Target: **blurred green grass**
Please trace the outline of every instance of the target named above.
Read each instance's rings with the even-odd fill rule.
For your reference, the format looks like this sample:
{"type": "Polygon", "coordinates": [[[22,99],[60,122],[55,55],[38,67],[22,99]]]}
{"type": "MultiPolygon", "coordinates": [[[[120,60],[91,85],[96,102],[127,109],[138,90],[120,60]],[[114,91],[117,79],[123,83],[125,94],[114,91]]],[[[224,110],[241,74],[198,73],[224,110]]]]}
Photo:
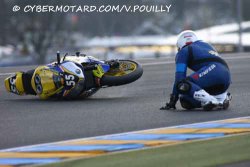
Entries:
{"type": "Polygon", "coordinates": [[[229,136],[229,137],[207,140],[191,142],[188,142],[180,144],[147,149],[113,154],[109,154],[92,158],[87,158],[46,165],[46,166],[57,167],[99,167],[165,167],[169,166],[188,167],[214,166],[231,163],[239,162],[243,161],[250,160],[250,134],[242,134],[244,135],[229,136]]]}

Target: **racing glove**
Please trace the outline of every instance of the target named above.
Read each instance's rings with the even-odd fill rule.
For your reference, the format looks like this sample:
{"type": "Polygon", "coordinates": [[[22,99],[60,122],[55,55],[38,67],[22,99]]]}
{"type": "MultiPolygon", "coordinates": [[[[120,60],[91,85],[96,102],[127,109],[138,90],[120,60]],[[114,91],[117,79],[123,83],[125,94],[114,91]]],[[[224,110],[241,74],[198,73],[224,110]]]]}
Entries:
{"type": "Polygon", "coordinates": [[[170,100],[167,104],[166,102],[166,105],[160,108],[160,110],[165,110],[176,109],[176,106],[175,106],[178,100],[178,97],[176,95],[172,94],[170,96],[170,100]]]}

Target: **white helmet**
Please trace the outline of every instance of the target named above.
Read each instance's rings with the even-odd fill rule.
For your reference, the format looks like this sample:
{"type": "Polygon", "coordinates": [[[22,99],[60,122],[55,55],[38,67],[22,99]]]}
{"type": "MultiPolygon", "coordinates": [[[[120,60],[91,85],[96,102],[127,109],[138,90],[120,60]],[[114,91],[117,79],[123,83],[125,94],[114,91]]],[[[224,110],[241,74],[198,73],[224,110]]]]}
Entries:
{"type": "Polygon", "coordinates": [[[190,44],[198,40],[197,36],[195,32],[191,30],[186,30],[182,32],[178,35],[177,40],[177,46],[178,50],[179,50],[185,46],[190,44]]]}

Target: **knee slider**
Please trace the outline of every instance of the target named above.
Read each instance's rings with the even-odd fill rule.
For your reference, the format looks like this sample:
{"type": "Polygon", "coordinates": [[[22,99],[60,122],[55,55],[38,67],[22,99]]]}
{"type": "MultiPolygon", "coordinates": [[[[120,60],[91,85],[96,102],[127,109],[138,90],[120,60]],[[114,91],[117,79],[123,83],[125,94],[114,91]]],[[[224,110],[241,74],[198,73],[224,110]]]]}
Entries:
{"type": "Polygon", "coordinates": [[[191,85],[188,81],[184,80],[177,83],[177,90],[178,90],[180,94],[185,94],[189,93],[189,92],[191,89],[191,85]]]}

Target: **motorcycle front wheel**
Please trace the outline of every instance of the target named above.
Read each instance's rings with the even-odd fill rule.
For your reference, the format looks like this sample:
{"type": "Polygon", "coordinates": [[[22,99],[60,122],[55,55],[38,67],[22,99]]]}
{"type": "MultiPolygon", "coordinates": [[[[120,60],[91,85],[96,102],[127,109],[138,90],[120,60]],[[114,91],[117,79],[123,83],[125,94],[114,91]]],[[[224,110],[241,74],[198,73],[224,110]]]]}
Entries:
{"type": "Polygon", "coordinates": [[[117,86],[127,84],[135,81],[141,77],[143,73],[143,68],[137,62],[130,60],[119,60],[119,66],[114,68],[112,68],[106,73],[104,75],[101,80],[101,85],[104,86],[117,86]]]}

